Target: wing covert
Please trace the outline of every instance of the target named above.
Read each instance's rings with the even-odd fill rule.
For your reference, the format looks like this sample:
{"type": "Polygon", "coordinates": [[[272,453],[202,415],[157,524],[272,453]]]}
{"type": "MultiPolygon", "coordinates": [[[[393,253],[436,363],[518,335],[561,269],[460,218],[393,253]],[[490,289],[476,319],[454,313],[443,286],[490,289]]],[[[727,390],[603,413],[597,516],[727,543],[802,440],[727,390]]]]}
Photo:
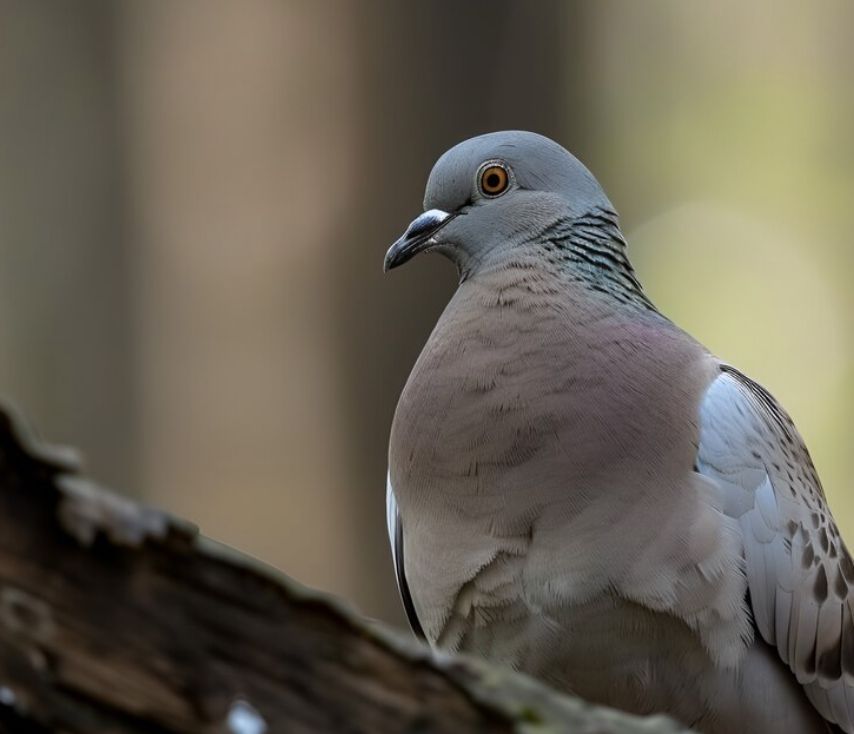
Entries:
{"type": "Polygon", "coordinates": [[[739,521],[742,532],[749,592],[755,623],[763,638],[777,649],[779,656],[791,669],[820,713],[850,734],[854,732],[854,564],[832,516],[809,453],[789,416],[763,387],[726,365],[707,393],[701,407],[697,471],[716,481],[722,490],[724,512],[739,521]]]}

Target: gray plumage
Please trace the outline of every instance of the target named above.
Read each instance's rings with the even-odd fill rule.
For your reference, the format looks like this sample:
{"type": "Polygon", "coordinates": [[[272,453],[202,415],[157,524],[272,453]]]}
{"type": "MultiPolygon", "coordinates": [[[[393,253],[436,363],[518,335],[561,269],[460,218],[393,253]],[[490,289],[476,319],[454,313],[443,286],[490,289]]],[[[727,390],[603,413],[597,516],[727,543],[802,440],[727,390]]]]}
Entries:
{"type": "Polygon", "coordinates": [[[401,593],[413,626],[435,647],[471,652],[523,670],[587,699],[641,714],[663,711],[707,734],[845,731],[854,734],[854,566],[833,520],[809,456],[791,420],[766,391],[718,359],[659,313],[644,293],[628,260],[616,213],[592,174],[557,143],[529,132],[488,134],[459,144],[441,157],[429,177],[423,213],[387,253],[386,268],[395,267],[423,250],[439,251],[457,264],[461,283],[431,334],[400,397],[391,432],[387,499],[389,532],[401,593]]]}

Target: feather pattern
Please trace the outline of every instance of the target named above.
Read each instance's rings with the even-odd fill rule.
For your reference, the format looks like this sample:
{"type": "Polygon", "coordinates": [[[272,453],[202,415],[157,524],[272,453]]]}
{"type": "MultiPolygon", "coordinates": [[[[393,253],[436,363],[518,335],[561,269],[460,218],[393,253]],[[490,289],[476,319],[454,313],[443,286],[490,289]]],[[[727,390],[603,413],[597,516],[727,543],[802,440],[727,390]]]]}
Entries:
{"type": "Polygon", "coordinates": [[[854,731],[854,593],[854,565],[831,514],[811,458],[791,419],[766,390],[731,367],[724,366],[722,374],[713,382],[702,403],[698,471],[717,482],[725,511],[740,522],[750,597],[755,623],[763,638],[777,650],[822,716],[850,734],[854,731]]]}

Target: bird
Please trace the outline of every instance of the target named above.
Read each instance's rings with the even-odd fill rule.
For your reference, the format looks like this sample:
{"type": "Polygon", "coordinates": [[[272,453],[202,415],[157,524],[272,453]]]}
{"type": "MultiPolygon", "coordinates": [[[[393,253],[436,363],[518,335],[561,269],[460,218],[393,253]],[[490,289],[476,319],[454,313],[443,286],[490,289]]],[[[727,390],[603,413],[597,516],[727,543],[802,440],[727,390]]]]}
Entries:
{"type": "Polygon", "coordinates": [[[428,177],[422,211],[385,254],[384,270],[393,270],[423,252],[439,253],[454,263],[460,280],[405,383],[391,423],[386,505],[391,555],[404,608],[414,632],[440,651],[467,653],[532,675],[564,692],[639,715],[664,713],[703,734],[854,732],[854,567],[807,449],[791,418],[766,389],[712,353],[658,310],[633,270],[615,208],[589,170],[560,144],[536,133],[504,130],[459,142],[439,158],[428,177]]]}

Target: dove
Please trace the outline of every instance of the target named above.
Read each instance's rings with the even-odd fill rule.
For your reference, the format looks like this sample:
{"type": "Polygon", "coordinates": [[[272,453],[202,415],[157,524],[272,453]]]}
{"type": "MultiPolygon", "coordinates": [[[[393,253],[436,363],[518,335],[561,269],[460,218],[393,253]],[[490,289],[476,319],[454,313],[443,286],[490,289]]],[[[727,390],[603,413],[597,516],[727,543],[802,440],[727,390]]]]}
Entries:
{"type": "Polygon", "coordinates": [[[423,252],[441,253],[456,265],[460,282],[422,350],[399,398],[391,428],[386,499],[389,537],[401,597],[413,630],[436,649],[471,654],[530,674],[565,692],[636,714],[665,713],[703,734],[854,732],[854,564],[839,532],[808,451],[788,414],[764,388],[711,353],[657,310],[633,271],[615,209],[594,176],[560,144],[534,133],[511,131],[487,134],[462,142],[441,156],[428,177],[423,212],[387,252],[383,266],[390,271],[423,252]]]}

